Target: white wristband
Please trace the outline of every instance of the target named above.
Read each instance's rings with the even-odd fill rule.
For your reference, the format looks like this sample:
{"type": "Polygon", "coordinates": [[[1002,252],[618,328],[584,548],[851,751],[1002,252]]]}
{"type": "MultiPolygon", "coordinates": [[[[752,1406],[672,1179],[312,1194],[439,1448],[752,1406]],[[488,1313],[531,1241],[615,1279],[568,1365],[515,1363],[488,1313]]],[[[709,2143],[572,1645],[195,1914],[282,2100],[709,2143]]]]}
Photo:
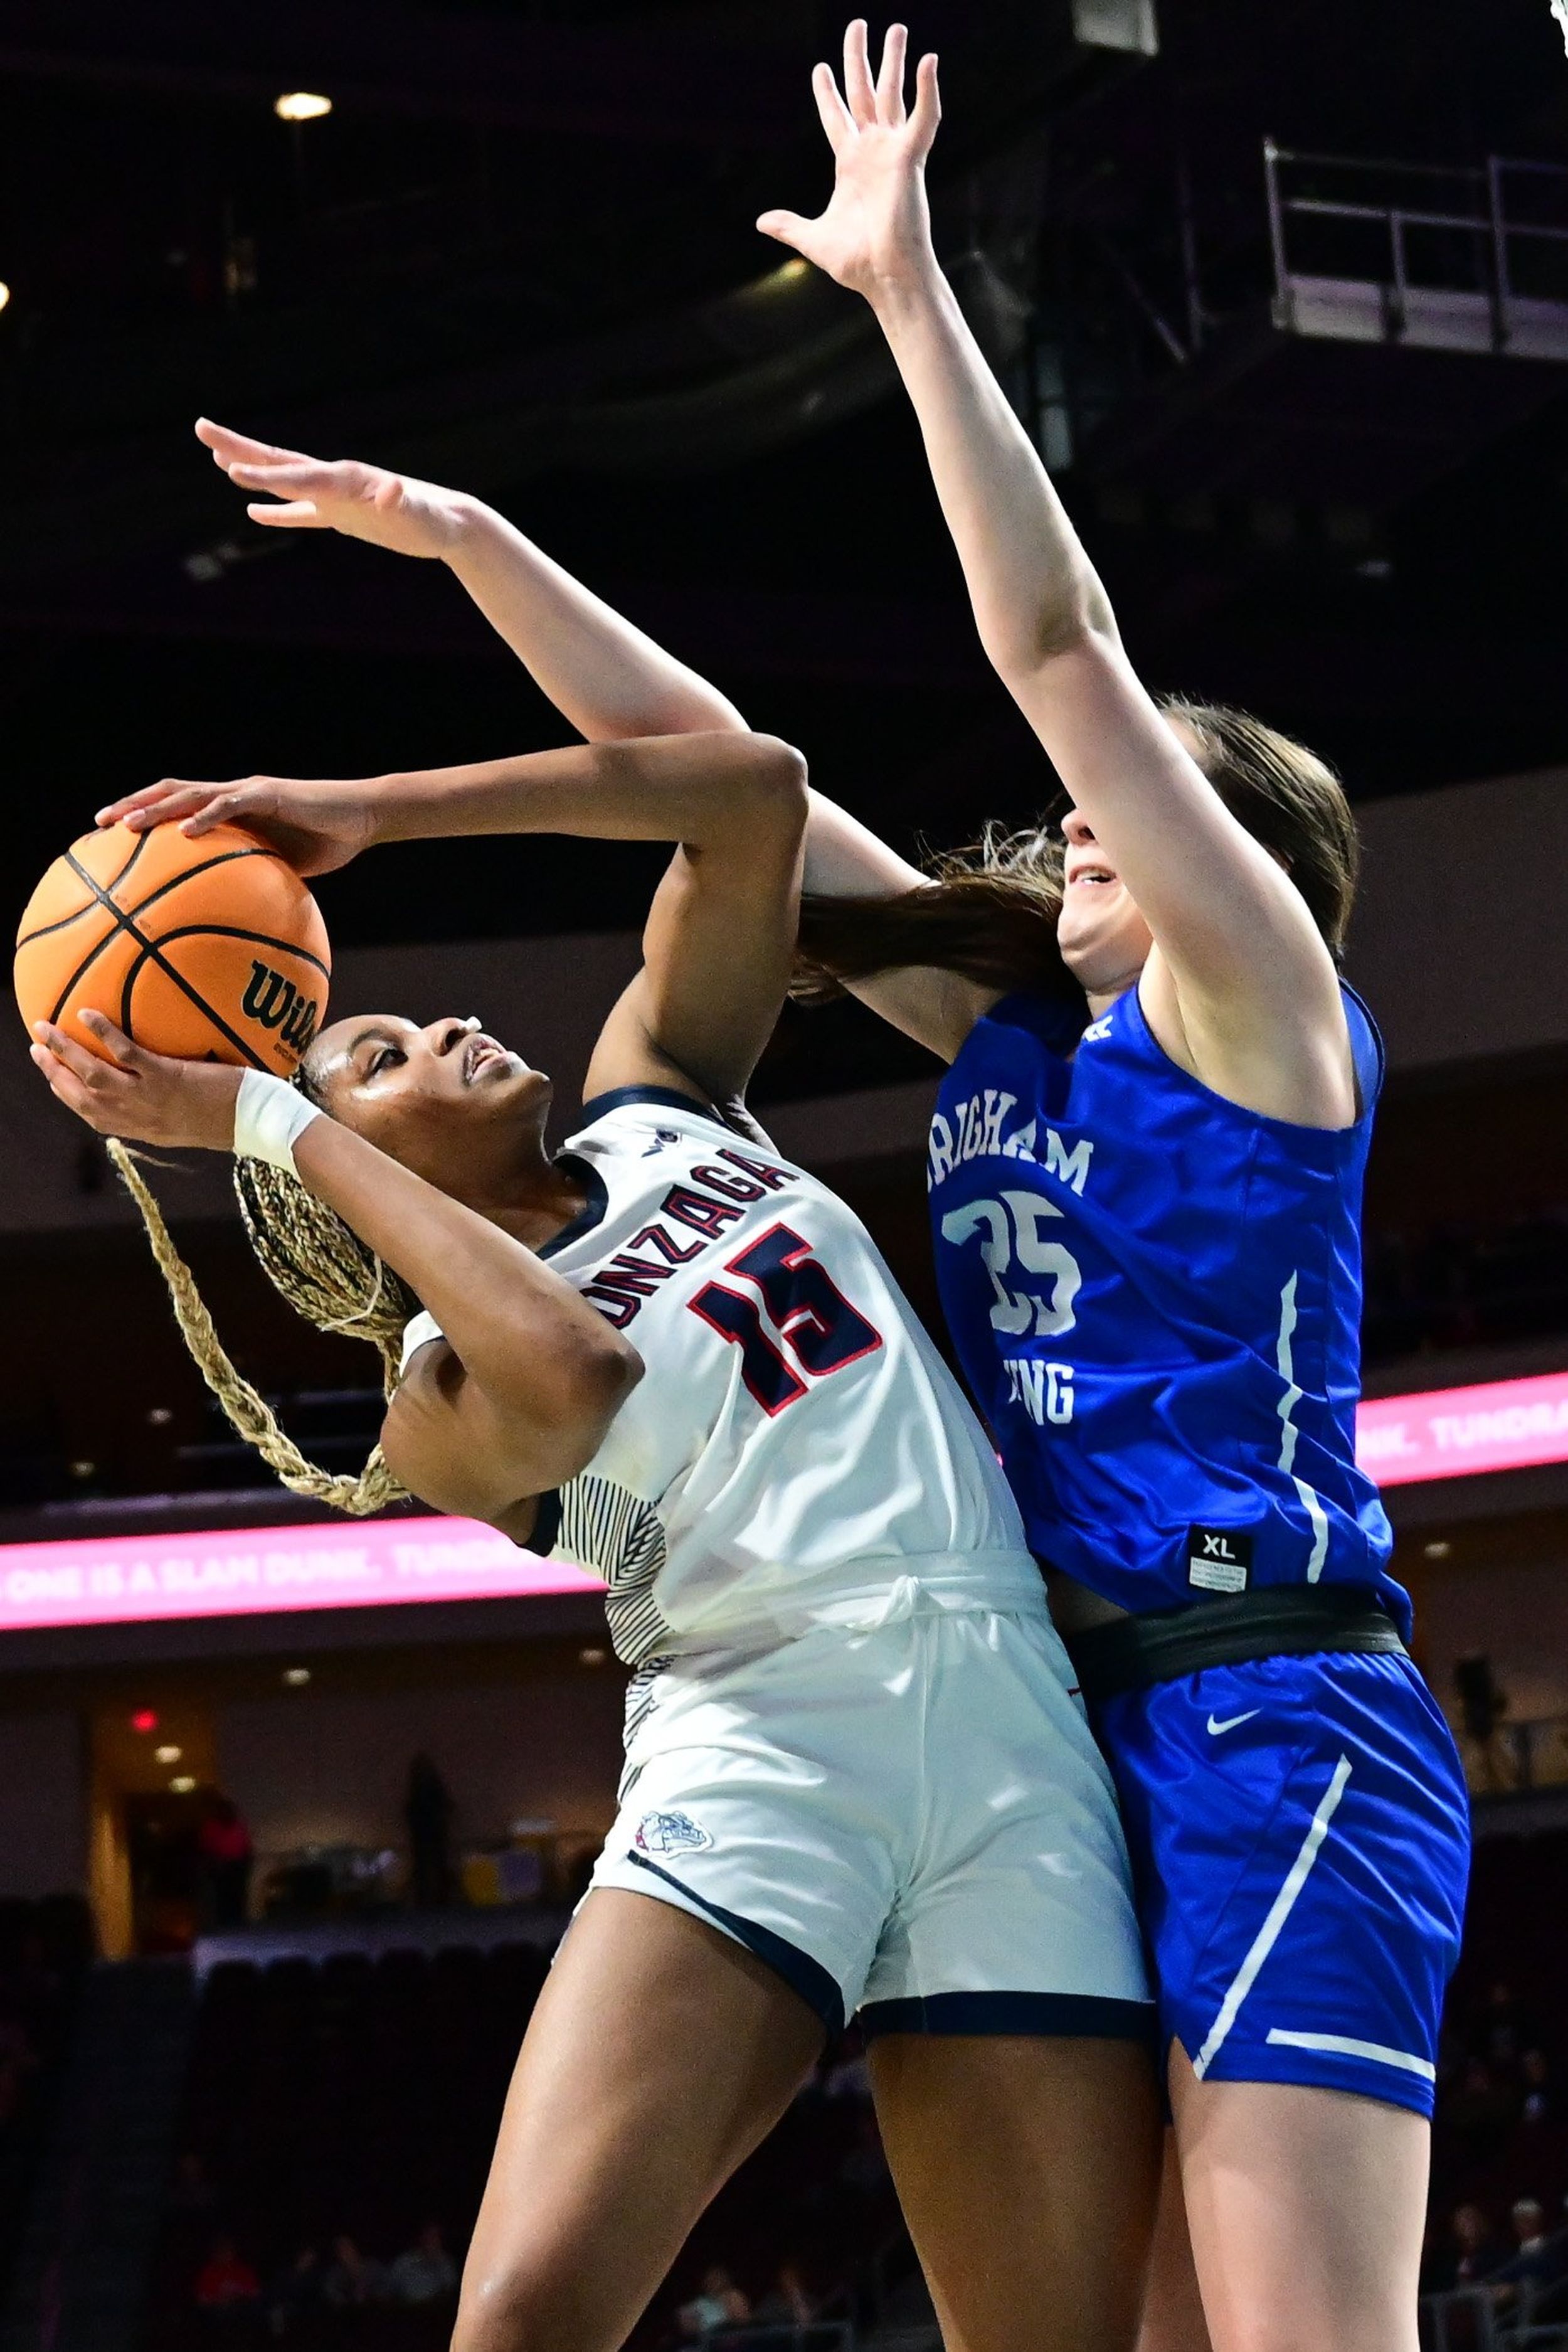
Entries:
{"type": "Polygon", "coordinates": [[[306,1128],[323,1114],[297,1087],[267,1073],[247,1068],[242,1076],[235,1105],[233,1149],[236,1156],[263,1160],[288,1172],[296,1173],[293,1146],[306,1128]]]}

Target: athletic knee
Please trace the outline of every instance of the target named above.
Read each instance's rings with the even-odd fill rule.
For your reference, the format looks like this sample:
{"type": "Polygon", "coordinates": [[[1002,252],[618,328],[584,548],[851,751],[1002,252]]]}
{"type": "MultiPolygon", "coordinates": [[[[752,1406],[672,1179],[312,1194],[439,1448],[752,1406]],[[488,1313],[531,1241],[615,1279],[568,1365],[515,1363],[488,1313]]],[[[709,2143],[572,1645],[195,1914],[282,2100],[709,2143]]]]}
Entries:
{"type": "Polygon", "coordinates": [[[505,2261],[477,2266],[471,2261],[465,2272],[450,2352],[591,2352],[597,2337],[591,2323],[563,2282],[543,2278],[534,2265],[505,2261]]]}

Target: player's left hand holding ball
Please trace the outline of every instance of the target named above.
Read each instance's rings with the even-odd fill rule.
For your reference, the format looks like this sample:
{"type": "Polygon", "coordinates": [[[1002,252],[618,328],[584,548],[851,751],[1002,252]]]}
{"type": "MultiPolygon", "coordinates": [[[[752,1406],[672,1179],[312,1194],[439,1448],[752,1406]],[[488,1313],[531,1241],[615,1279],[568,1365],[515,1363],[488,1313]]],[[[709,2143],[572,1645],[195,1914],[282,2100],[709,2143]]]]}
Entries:
{"type": "Polygon", "coordinates": [[[167,778],[112,803],[96,814],[99,829],[121,823],[136,834],[172,822],[189,838],[197,838],[224,824],[238,824],[277,850],[298,874],[308,878],[339,869],[372,844],[377,835],[371,788],[366,782],[287,780],[256,776],[224,783],[167,778]]]}
{"type": "Polygon", "coordinates": [[[139,1047],[102,1013],[84,1008],[78,1016],[111,1060],[88,1051],[51,1023],[36,1023],[31,1055],[57,1097],[99,1134],[170,1147],[228,1150],[234,1146],[236,1103],[243,1072],[233,1065],[172,1059],[139,1047]]]}

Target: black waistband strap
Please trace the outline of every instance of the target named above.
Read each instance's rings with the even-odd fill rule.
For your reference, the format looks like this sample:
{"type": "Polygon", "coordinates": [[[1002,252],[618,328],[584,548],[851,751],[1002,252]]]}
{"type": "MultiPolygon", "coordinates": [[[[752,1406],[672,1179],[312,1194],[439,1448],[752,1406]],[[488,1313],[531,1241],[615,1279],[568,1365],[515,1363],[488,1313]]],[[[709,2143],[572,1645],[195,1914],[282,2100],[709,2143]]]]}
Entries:
{"type": "Polygon", "coordinates": [[[1131,1616],[1075,1633],[1065,1642],[1086,1700],[1101,1701],[1132,1689],[1145,1688],[1215,1665],[1238,1664],[1276,1655],[1336,1652],[1403,1654],[1405,1646],[1396,1626],[1369,1587],[1334,1585],[1263,1588],[1171,1610],[1131,1616]]]}

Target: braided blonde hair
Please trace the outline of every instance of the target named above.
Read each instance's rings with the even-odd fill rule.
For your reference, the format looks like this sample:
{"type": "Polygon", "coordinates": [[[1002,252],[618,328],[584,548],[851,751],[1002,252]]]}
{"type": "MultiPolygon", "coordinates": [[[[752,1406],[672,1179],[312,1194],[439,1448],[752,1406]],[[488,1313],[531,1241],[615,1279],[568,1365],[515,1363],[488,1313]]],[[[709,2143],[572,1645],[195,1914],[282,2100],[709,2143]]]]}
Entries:
{"type": "MultiPolygon", "coordinates": [[[[296,1177],[266,1162],[244,1158],[235,1163],[235,1187],[249,1239],[266,1274],[290,1305],[320,1329],[351,1332],[375,1344],[382,1359],[384,1392],[390,1397],[398,1381],[402,1332],[419,1305],[397,1275],[296,1177]]],[[[224,1349],[191,1270],[181,1256],[133,1154],[117,1139],[107,1146],[113,1164],[137,1205],[189,1351],[232,1427],[257,1451],[288,1489],[353,1516],[367,1516],[407,1496],[376,1445],[358,1476],[330,1474],[309,1462],[283,1428],[267,1402],[237,1370],[224,1349]]]]}

